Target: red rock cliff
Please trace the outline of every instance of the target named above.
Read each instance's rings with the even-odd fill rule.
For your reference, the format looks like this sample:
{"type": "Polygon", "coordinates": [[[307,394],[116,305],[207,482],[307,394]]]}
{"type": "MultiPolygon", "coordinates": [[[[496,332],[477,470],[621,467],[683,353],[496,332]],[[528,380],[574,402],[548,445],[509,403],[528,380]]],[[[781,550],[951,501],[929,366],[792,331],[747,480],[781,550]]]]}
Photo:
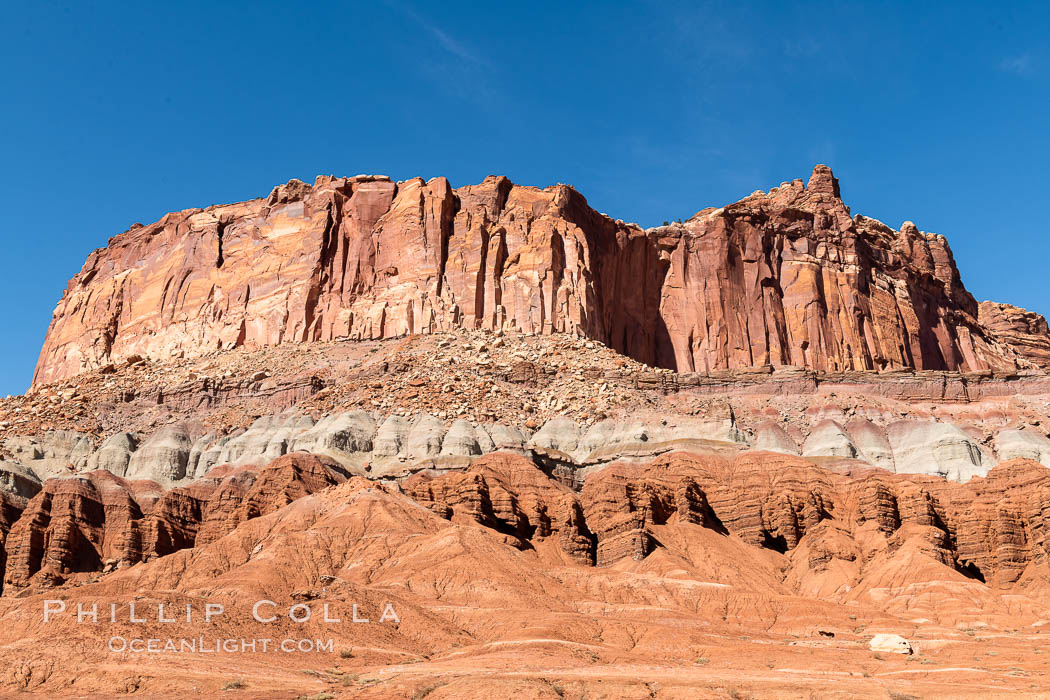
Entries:
{"type": "Polygon", "coordinates": [[[980,324],[977,303],[963,287],[945,238],[905,225],[898,231],[865,216],[851,217],[829,168],[817,165],[807,187],[799,179],[720,209],[705,209],[686,222],[647,230],[597,214],[571,186],[522,187],[500,176],[454,191],[445,178],[394,183],[383,177],[318,178],[313,187],[296,180],[275,188],[268,198],[173,213],[148,226],[136,226],[93,253],[68,286],[54,314],[35,373],[34,384],[47,383],[136,354],[160,360],[224,348],[343,338],[378,339],[455,327],[516,329],[528,333],[567,332],[595,338],[641,361],[689,372],[766,365],[792,365],[824,370],[901,368],[979,370],[1046,362],[1046,325],[1028,321],[1020,343],[1017,330],[1001,334],[980,324]]]}

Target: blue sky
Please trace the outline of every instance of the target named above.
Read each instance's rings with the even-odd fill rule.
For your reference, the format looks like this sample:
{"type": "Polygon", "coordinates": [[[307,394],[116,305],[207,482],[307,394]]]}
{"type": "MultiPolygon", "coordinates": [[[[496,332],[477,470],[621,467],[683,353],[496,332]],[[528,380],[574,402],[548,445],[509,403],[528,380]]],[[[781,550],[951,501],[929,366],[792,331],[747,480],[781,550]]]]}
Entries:
{"type": "Polygon", "coordinates": [[[151,223],[168,211],[263,196],[278,182],[324,174],[385,173],[396,179],[445,175],[457,187],[499,172],[522,184],[572,183],[602,212],[650,226],[807,175],[815,162],[832,165],[851,209],[897,226],[905,219],[948,236],[968,288],[980,299],[996,298],[1050,314],[1050,291],[1045,283],[1050,237],[1047,193],[1050,139],[1050,4],[978,3],[550,3],[256,2],[246,3],[7,3],[0,33],[0,59],[5,67],[0,117],[1,183],[6,202],[0,226],[7,261],[0,283],[6,341],[0,345],[0,395],[26,389],[51,315],[66,283],[91,251],[135,222],[151,223]]]}

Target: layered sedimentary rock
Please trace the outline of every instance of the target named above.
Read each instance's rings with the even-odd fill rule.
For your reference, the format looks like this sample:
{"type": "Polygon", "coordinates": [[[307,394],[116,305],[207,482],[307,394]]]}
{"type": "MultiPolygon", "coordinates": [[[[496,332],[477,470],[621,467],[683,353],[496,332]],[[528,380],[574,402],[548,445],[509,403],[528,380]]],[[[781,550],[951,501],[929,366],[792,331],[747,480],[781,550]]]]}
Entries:
{"type": "Polygon", "coordinates": [[[515,455],[473,472],[481,479],[418,475],[412,497],[393,484],[353,477],[237,527],[224,537],[110,573],[71,576],[58,591],[34,583],[0,598],[5,624],[0,626],[4,690],[54,697],[81,694],[175,697],[235,690],[231,675],[247,678],[248,693],[270,697],[335,687],[348,694],[402,697],[430,695],[436,676],[443,696],[556,697],[566,694],[557,674],[567,674],[575,698],[579,676],[599,677],[595,694],[618,697],[733,695],[742,674],[762,679],[755,696],[807,696],[833,678],[843,697],[884,697],[889,687],[958,698],[969,686],[984,694],[1045,695],[1041,662],[1047,568],[1040,505],[1046,470],[1017,462],[992,471],[986,489],[911,475],[827,470],[799,457],[750,455],[733,460],[677,454],[647,464],[621,465],[600,472],[582,493],[569,493],[515,455]],[[180,639],[215,633],[262,640],[274,633],[333,639],[339,657],[231,652],[217,671],[205,660],[158,652],[146,669],[136,656],[119,665],[105,643],[117,635],[180,639]],[[550,495],[570,499],[608,557],[600,567],[569,557],[555,526],[529,531],[550,495]],[[77,619],[78,603],[87,609],[116,605],[114,629],[77,619]],[[269,600],[279,618],[259,624],[251,614],[252,601],[269,600]],[[203,603],[222,604],[228,613],[200,631],[203,603]],[[291,605],[311,604],[314,616],[300,624],[284,618],[291,605]],[[190,604],[194,619],[162,620],[160,604],[169,612],[190,604]],[[65,610],[41,622],[43,601],[65,602],[65,610]],[[820,665],[812,680],[798,684],[804,664],[820,665]],[[913,664],[880,652],[912,649],[913,664]],[[376,623],[388,603],[400,619],[376,623]],[[481,686],[509,669],[514,681],[481,686]],[[264,684],[283,673],[287,680],[277,692],[264,684]],[[734,673],[731,692],[711,685],[734,673]],[[443,511],[429,493],[456,503],[443,511]],[[1024,574],[1012,583],[1006,573],[1024,565],[1024,574]],[[321,610],[335,613],[343,624],[328,623],[321,610]],[[532,672],[543,680],[527,686],[520,681],[532,672]],[[625,668],[642,682],[625,685],[625,668]],[[404,683],[404,668],[412,668],[414,685],[404,683]],[[346,624],[361,615],[373,624],[346,624]],[[887,636],[900,632],[908,647],[887,636]],[[482,485],[492,497],[485,508],[482,485]]]}
{"type": "Polygon", "coordinates": [[[1046,414],[1007,417],[996,402],[955,419],[881,417],[871,406],[855,405],[827,410],[833,416],[870,412],[878,421],[856,416],[842,423],[815,410],[811,416],[792,416],[792,420],[738,420],[730,402],[706,406],[703,416],[663,414],[584,422],[561,416],[542,422],[476,423],[462,419],[443,421],[428,413],[401,415],[355,410],[318,417],[293,411],[261,416],[248,426],[228,433],[208,431],[192,421],[164,425],[148,436],[117,433],[104,440],[68,431],[12,438],[0,444],[14,452],[14,460],[0,461],[0,491],[24,498],[35,496],[43,480],[104,469],[121,478],[152,481],[168,489],[208,476],[215,467],[262,466],[283,455],[299,452],[329,457],[348,473],[375,478],[402,478],[421,469],[463,469],[479,458],[500,451],[532,456],[558,467],[567,484],[579,484],[597,467],[619,460],[644,460],[676,450],[716,451],[729,454],[749,450],[858,461],[893,472],[934,475],[962,483],[983,475],[999,463],[1021,458],[1050,465],[1050,438],[1039,426],[1046,414]]]}
{"type": "Polygon", "coordinates": [[[1009,345],[1040,367],[1050,367],[1050,335],[1047,322],[1043,316],[1012,305],[986,301],[980,303],[978,309],[979,323],[990,332],[992,336],[1009,345]]]}
{"type": "MultiPolygon", "coordinates": [[[[7,559],[7,535],[12,525],[20,518],[29,500],[5,489],[0,489],[0,593],[3,593],[3,580],[7,559]]],[[[39,483],[35,487],[39,490],[39,483]]],[[[0,472],[1,478],[4,472],[0,472]]]]}
{"type": "Polygon", "coordinates": [[[972,578],[1007,587],[1022,579],[1025,569],[1045,567],[1050,550],[1045,502],[1050,473],[1037,463],[1020,459],[994,468],[987,477],[961,486],[929,477],[898,475],[866,469],[846,473],[829,471],[797,457],[748,453],[732,459],[674,453],[645,464],[616,464],[593,475],[579,495],[587,526],[595,535],[598,565],[610,564],[624,557],[643,558],[659,546],[661,524],[690,522],[721,533],[732,533],[751,545],[792,554],[795,580],[829,571],[835,561],[855,563],[854,580],[838,583],[855,586],[867,565],[876,567],[880,555],[891,554],[907,544],[923,550],[927,556],[972,578]]]}
{"type": "Polygon", "coordinates": [[[447,519],[462,518],[504,533],[514,546],[524,549],[532,546],[532,542],[554,537],[561,550],[578,562],[594,564],[594,536],[586,527],[579,503],[570,490],[547,476],[531,461],[523,457],[506,453],[495,453],[475,462],[466,471],[443,474],[436,477],[423,474],[415,475],[401,484],[404,492],[447,519]]]}
{"type": "Polygon", "coordinates": [[[102,470],[71,478],[48,480],[41,491],[26,503],[16,520],[7,505],[0,512],[0,535],[7,530],[3,521],[12,519],[4,547],[6,567],[3,573],[5,587],[24,587],[33,583],[47,584],[60,582],[77,573],[97,572],[158,557],[218,539],[246,521],[271,513],[299,498],[346,480],[345,473],[337,464],[322,457],[294,454],[277,459],[260,469],[221,469],[210,477],[164,492],[155,482],[126,480],[102,470]]]}
{"type": "MultiPolygon", "coordinates": [[[[592,474],[580,490],[569,489],[538,461],[512,453],[489,454],[462,471],[417,473],[394,488],[444,519],[493,530],[515,549],[558,552],[558,557],[585,566],[607,567],[623,560],[645,560],[673,537],[690,536],[692,525],[746,545],[787,555],[787,581],[802,588],[819,584],[843,594],[883,569],[899,550],[912,550],[964,576],[1003,588],[1024,582],[1026,574],[1050,566],[1049,514],[1044,504],[1050,495],[1050,470],[1023,458],[994,467],[986,477],[962,485],[924,475],[894,474],[860,465],[832,471],[802,457],[769,453],[745,453],[732,457],[675,452],[646,462],[618,462],[592,474]]],[[[276,459],[264,468],[221,468],[209,477],[164,493],[153,483],[128,481],[101,471],[74,478],[49,480],[21,512],[4,510],[4,518],[12,521],[6,543],[6,588],[56,584],[79,574],[97,573],[216,542],[250,520],[275,513],[291,503],[348,481],[346,473],[332,460],[296,453],[276,459]]]]}
{"type": "Polygon", "coordinates": [[[629,478],[614,468],[600,473],[586,485],[581,495],[584,515],[595,531],[596,549],[595,563],[599,566],[606,566],[626,557],[641,561],[655,548],[657,540],[653,537],[651,527],[665,524],[673,519],[680,523],[693,523],[726,533],[724,526],[709,506],[706,495],[696,482],[688,478],[670,484],[659,479],[629,478]]]}
{"type": "Polygon", "coordinates": [[[137,519],[160,498],[161,489],[153,482],[127,482],[105,471],[98,471],[85,476],[48,480],[41,491],[29,501],[21,517],[10,529],[5,545],[7,564],[4,574],[4,587],[28,585],[30,578],[36,575],[41,582],[54,582],[71,573],[101,571],[107,559],[120,557],[129,546],[123,534],[124,526],[137,519]]]}
{"type": "Polygon", "coordinates": [[[920,232],[908,221],[897,231],[873,219],[850,215],[829,168],[817,165],[807,187],[799,179],[720,209],[705,209],[686,222],[647,230],[597,214],[571,186],[522,187],[500,176],[455,191],[444,178],[393,183],[384,177],[318,178],[313,187],[294,180],[273,190],[269,198],[171,213],[149,226],[136,226],[93,253],[68,286],[56,310],[36,369],[35,385],[139,356],[162,360],[226,348],[331,339],[381,339],[458,327],[515,330],[530,334],[562,332],[589,336],[644,362],[689,372],[788,364],[822,370],[907,368],[977,370],[1045,364],[1050,357],[1045,320],[1019,310],[982,312],[964,288],[944,237],[920,232]]]}

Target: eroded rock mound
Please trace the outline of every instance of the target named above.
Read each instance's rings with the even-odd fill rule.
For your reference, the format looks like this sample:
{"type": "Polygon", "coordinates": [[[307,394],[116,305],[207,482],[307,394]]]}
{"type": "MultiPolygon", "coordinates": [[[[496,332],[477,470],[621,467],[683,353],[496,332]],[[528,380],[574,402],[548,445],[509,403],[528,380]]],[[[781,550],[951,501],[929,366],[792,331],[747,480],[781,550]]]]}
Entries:
{"type": "Polygon", "coordinates": [[[435,477],[425,474],[415,475],[401,485],[406,493],[442,517],[450,519],[465,519],[504,533],[513,545],[522,549],[532,547],[534,542],[553,537],[564,553],[580,563],[593,564],[595,538],[585,525],[580,503],[571,490],[550,478],[531,461],[521,456],[505,453],[496,453],[475,461],[466,471],[443,474],[435,477]]]}
{"type": "MultiPolygon", "coordinates": [[[[284,455],[263,470],[222,466],[191,486],[172,490],[149,505],[155,492],[106,473],[49,481],[14,527],[0,654],[12,669],[26,668],[18,642],[37,644],[34,689],[60,694],[72,684],[105,692],[126,682],[106,674],[81,677],[111,653],[96,639],[99,627],[78,625],[75,604],[114,600],[119,610],[220,601],[233,613],[218,627],[251,637],[275,628],[254,623],[243,601],[270,600],[282,608],[301,601],[375,619],[391,604],[401,617],[391,625],[342,625],[277,623],[304,635],[332,634],[387,696],[397,668],[465,660],[489,677],[494,666],[521,668],[524,653],[539,653],[534,672],[549,677],[554,661],[570,669],[622,668],[627,658],[639,669],[657,657],[682,674],[713,657],[738,670],[746,649],[761,656],[763,668],[827,659],[830,664],[884,662],[890,651],[916,655],[954,681],[962,662],[982,650],[1031,649],[1045,618],[1047,469],[1030,461],[1006,463],[967,484],[874,469],[834,456],[803,457],[766,452],[727,457],[675,452],[644,463],[617,463],[594,472],[580,492],[568,488],[536,462],[508,452],[484,456],[463,472],[421,472],[399,483],[340,476],[326,461],[299,454],[284,455]],[[132,567],[98,560],[112,551],[137,552],[128,533],[140,536],[143,563],[132,567]],[[67,611],[48,626],[37,622],[43,599],[67,601],[67,611]],[[755,645],[717,651],[742,637],[755,645]],[[150,513],[128,520],[138,502],[150,513]]],[[[141,684],[158,696],[164,682],[182,688],[186,665],[160,654],[141,684]]],[[[150,636],[199,636],[199,621],[161,624],[151,619],[135,630],[150,636]]],[[[249,668],[277,673],[285,654],[254,654],[236,659],[249,668]]],[[[206,663],[191,682],[229,688],[229,666],[205,681],[206,663]]],[[[301,690],[306,660],[299,658],[287,683],[301,690]]],[[[24,688],[24,675],[0,683],[24,688]]],[[[707,667],[696,685],[710,682],[707,667]]]]}
{"type": "MultiPolygon", "coordinates": [[[[899,551],[916,552],[964,576],[1004,588],[1020,582],[1026,572],[1050,567],[1050,525],[1044,504],[1050,496],[1050,470],[1023,458],[998,466],[986,478],[959,485],[930,476],[895,474],[861,465],[832,471],[801,457],[771,453],[742,453],[734,457],[675,452],[647,462],[619,462],[594,472],[577,492],[536,461],[518,454],[499,452],[480,457],[463,471],[422,471],[400,482],[400,491],[443,519],[493,530],[516,549],[548,551],[548,542],[567,559],[586,566],[607,567],[625,559],[641,561],[661,547],[669,529],[692,525],[750,546],[790,556],[788,579],[803,587],[834,571],[829,590],[847,591],[878,571],[881,577],[899,551]]],[[[22,509],[15,504],[2,512],[7,526],[5,584],[16,588],[59,583],[76,574],[105,571],[217,541],[241,525],[348,479],[336,461],[294,452],[260,468],[223,466],[194,483],[165,492],[152,482],[129,481],[100,470],[72,478],[50,480],[22,509]]]]}
{"type": "Polygon", "coordinates": [[[295,453],[276,459],[262,469],[224,467],[204,478],[166,492],[156,482],[124,479],[101,470],[69,478],[48,480],[41,491],[29,500],[19,518],[10,527],[4,547],[7,557],[4,579],[6,586],[20,588],[35,583],[46,585],[60,583],[78,573],[99,572],[147,560],[218,539],[245,521],[273,512],[303,496],[346,480],[342,467],[327,458],[295,453]]]}

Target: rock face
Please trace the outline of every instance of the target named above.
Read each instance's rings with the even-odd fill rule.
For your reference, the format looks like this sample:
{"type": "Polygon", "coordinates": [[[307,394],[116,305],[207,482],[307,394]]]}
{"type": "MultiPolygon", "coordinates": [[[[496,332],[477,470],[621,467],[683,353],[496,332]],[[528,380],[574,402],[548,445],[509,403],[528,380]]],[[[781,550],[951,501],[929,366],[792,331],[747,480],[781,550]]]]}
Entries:
{"type": "Polygon", "coordinates": [[[434,478],[420,474],[405,481],[402,486],[404,492],[442,517],[477,523],[505,534],[509,543],[520,549],[529,549],[532,540],[553,537],[562,551],[576,561],[586,564],[594,564],[594,536],[586,527],[579,502],[568,488],[552,480],[527,458],[506,453],[496,453],[477,461],[466,471],[443,474],[434,478]]]}
{"type": "Polygon", "coordinates": [[[6,532],[4,588],[56,584],[77,573],[98,572],[143,561],[216,540],[247,520],[266,515],[308,494],[345,481],[341,467],[327,459],[300,454],[281,456],[262,469],[222,469],[212,476],[166,492],[152,481],[130,481],[100,470],[72,478],[48,480],[9,527],[3,523],[17,512],[6,506],[0,513],[0,537],[6,532]]]}
{"type": "MultiPolygon", "coordinates": [[[[348,473],[375,478],[403,478],[422,469],[463,469],[480,457],[497,452],[513,452],[560,465],[566,482],[581,483],[594,469],[619,460],[645,460],[676,450],[716,451],[727,454],[747,450],[856,461],[897,473],[934,475],[961,483],[987,474],[996,464],[1022,458],[1050,466],[1050,437],[1037,426],[1046,418],[1036,413],[1026,427],[1001,427],[1005,416],[998,404],[991,405],[983,421],[976,406],[958,421],[913,418],[875,422],[857,416],[843,423],[814,412],[810,423],[797,416],[793,425],[764,419],[748,428],[739,422],[729,403],[706,407],[703,417],[668,414],[601,419],[590,424],[559,416],[538,424],[475,423],[460,418],[448,423],[426,413],[399,415],[356,410],[331,413],[318,419],[294,410],[259,417],[249,425],[226,434],[204,430],[192,421],[164,425],[149,436],[115,433],[92,450],[93,436],[61,430],[37,436],[19,436],[0,443],[15,454],[11,460],[0,460],[0,490],[25,499],[34,496],[48,477],[77,475],[101,469],[130,480],[147,480],[169,489],[207,476],[214,467],[262,466],[288,453],[309,453],[334,460],[348,473]],[[799,443],[787,429],[808,433],[799,443]]],[[[851,405],[850,411],[871,411],[871,407],[851,405]]]]}
{"type": "Polygon", "coordinates": [[[457,327],[517,330],[528,334],[571,333],[593,338],[640,361],[673,369],[698,372],[769,365],[827,370],[904,368],[977,370],[1006,368],[1050,362],[1050,341],[1044,319],[1011,307],[980,308],[963,286],[944,237],[920,232],[908,221],[897,231],[873,219],[849,214],[830,169],[818,165],[806,187],[800,179],[719,209],[705,209],[684,223],[644,230],[597,214],[571,186],[522,187],[500,176],[454,191],[445,178],[394,183],[383,177],[318,178],[313,187],[295,180],[276,188],[267,199],[171,213],[149,226],[136,226],[91,254],[58,303],[35,373],[35,386],[87,370],[142,357],[163,360],[223,349],[331,339],[382,339],[457,327]]]}
{"type": "MultiPolygon", "coordinates": [[[[972,666],[988,645],[1036,654],[1050,572],[1050,373],[1050,335],[1044,318],[1009,305],[976,302],[964,289],[944,238],[850,214],[830,170],[818,165],[807,186],[799,180],[649,231],[596,214],[571,187],[521,188],[500,177],[454,191],[444,179],[395,182],[374,176],[287,183],[262,200],[181,212],[123,234],[91,256],[56,310],[31,393],[0,400],[0,688],[21,693],[176,696],[243,687],[265,696],[346,688],[385,696],[589,696],[582,677],[608,697],[694,697],[744,677],[762,683],[755,696],[803,696],[832,681],[845,697],[891,692],[910,675],[926,695],[938,677],[958,688],[1040,691],[1046,660],[999,654],[997,671],[972,666]],[[397,624],[322,628],[317,618],[266,630],[236,614],[211,629],[247,640],[299,628],[303,638],[335,635],[340,658],[242,653],[213,669],[160,654],[145,675],[132,656],[113,655],[71,611],[82,601],[236,605],[264,598],[289,610],[295,600],[341,604],[344,620],[397,606],[397,624]],[[67,616],[50,627],[40,622],[40,601],[68,602],[67,616]],[[908,671],[895,654],[919,654],[941,674],[908,671]],[[283,663],[290,672],[287,688],[272,686],[283,663]],[[481,689],[465,670],[502,684],[481,689]],[[840,673],[852,658],[865,673],[840,673]]],[[[199,637],[189,617],[135,636],[199,637]]]]}
{"type": "MultiPolygon", "coordinates": [[[[1025,572],[1050,566],[1050,518],[1044,506],[1050,495],[1050,471],[1034,461],[1017,460],[995,467],[986,477],[962,485],[924,475],[896,474],[866,467],[843,471],[828,470],[802,457],[769,453],[742,453],[733,458],[675,452],[641,463],[618,462],[593,473],[579,491],[567,487],[537,461],[515,453],[486,454],[462,471],[422,471],[400,482],[398,490],[443,519],[490,529],[518,551],[549,548],[560,558],[589,567],[610,567],[624,560],[642,561],[665,545],[669,527],[696,526],[749,546],[789,556],[788,581],[804,589],[819,584],[844,595],[859,585],[882,586],[881,577],[907,576],[909,553],[916,552],[965,578],[1005,589],[1025,580],[1025,572]]],[[[328,458],[292,453],[259,468],[220,467],[205,478],[165,493],[153,482],[129,481],[100,471],[73,478],[50,480],[25,506],[0,512],[7,521],[5,590],[61,583],[76,575],[102,572],[216,542],[245,522],[274,513],[291,503],[348,481],[345,470],[328,458]]]]}
{"type": "Polygon", "coordinates": [[[1040,367],[1050,367],[1050,335],[1046,319],[1040,315],[1012,305],[986,301],[980,303],[978,310],[978,318],[981,325],[1004,343],[1009,345],[1040,367]]]}
{"type": "MultiPolygon", "coordinates": [[[[127,695],[129,672],[135,694],[148,697],[220,696],[234,674],[249,678],[251,696],[277,697],[339,686],[347,696],[423,697],[443,671],[438,697],[574,697],[582,686],[603,697],[718,697],[743,695],[711,685],[746,675],[760,678],[754,697],[807,697],[829,687],[843,697],[886,697],[890,688],[947,697],[1046,696],[1041,644],[1046,615],[1046,468],[1020,462],[995,468],[985,484],[963,485],[912,475],[826,469],[795,455],[743,455],[734,460],[676,453],[645,464],[609,466],[578,492],[566,489],[520,455],[489,455],[463,473],[414,476],[399,486],[356,477],[322,488],[205,541],[200,529],[193,546],[108,573],[72,572],[57,590],[39,572],[1,597],[0,656],[4,696],[28,692],[46,697],[127,695]],[[116,669],[106,642],[113,634],[187,638],[211,632],[259,639],[269,631],[313,637],[328,633],[348,659],[279,653],[229,654],[215,671],[207,658],[157,653],[145,672],[139,657],[116,669]],[[276,627],[252,621],[251,601],[266,599],[282,612],[304,602],[314,606],[314,616],[302,624],[279,620],[276,627]],[[118,621],[105,627],[79,621],[76,613],[100,600],[117,605],[118,621]],[[222,604],[230,614],[201,631],[202,601],[222,604]],[[400,618],[387,624],[345,624],[355,612],[374,622],[389,603],[400,618]],[[170,611],[191,604],[194,620],[160,621],[160,603],[170,611]],[[65,610],[45,625],[39,612],[46,601],[65,601],[65,610]],[[490,682],[510,668],[516,677],[540,676],[535,684],[490,682]],[[798,684],[802,664],[820,665],[820,677],[798,684]],[[341,615],[344,625],[321,622],[322,605],[341,615]],[[977,654],[1000,666],[970,670],[977,654]],[[145,613],[143,623],[128,621],[132,603],[145,613]],[[287,679],[273,692],[264,674],[287,679]],[[325,670],[349,680],[314,679],[325,670]],[[411,666],[413,685],[397,674],[411,666]],[[641,680],[626,686],[624,668],[641,680]],[[584,674],[602,682],[580,686],[584,674]],[[898,653],[922,657],[910,665],[898,653]]],[[[230,472],[222,498],[186,492],[181,506],[170,500],[163,522],[194,522],[196,504],[229,500],[228,514],[247,503],[230,472]]],[[[51,514],[54,537],[89,520],[51,514]]],[[[74,565],[68,537],[46,549],[74,565]]],[[[12,553],[17,575],[23,568],[21,546],[12,553]]],[[[38,501],[25,518],[43,515],[38,501]]],[[[102,507],[118,508],[121,500],[110,497],[102,507]]],[[[294,498],[299,490],[266,490],[294,498]]],[[[75,546],[94,548],[88,536],[75,546]]]]}
{"type": "MultiPolygon", "coordinates": [[[[21,516],[28,502],[28,498],[11,492],[6,488],[0,488],[0,593],[3,593],[3,579],[6,568],[7,554],[7,536],[11,527],[21,516]]],[[[11,473],[0,470],[0,482],[11,478],[11,473]]],[[[39,483],[35,483],[35,488],[39,491],[39,483]]]]}

